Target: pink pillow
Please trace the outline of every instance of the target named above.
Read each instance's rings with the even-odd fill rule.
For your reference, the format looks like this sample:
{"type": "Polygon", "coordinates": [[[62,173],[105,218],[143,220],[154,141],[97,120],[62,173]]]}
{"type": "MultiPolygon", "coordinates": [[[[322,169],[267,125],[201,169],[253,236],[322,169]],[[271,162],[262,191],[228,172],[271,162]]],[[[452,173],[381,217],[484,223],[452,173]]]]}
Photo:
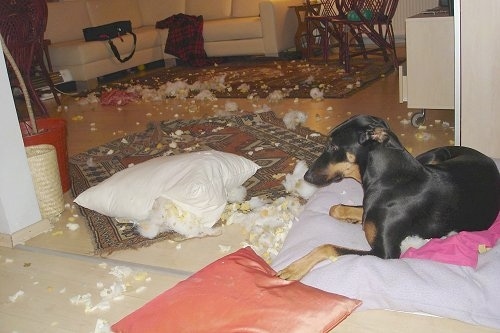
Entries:
{"type": "Polygon", "coordinates": [[[275,276],[276,272],[248,246],[214,262],[172,288],[164,292],[148,303],[112,326],[112,331],[121,333],[130,332],[177,332],[215,333],[226,332],[328,332],[361,305],[361,301],[330,293],[305,285],[297,281],[286,281],[275,276]]]}

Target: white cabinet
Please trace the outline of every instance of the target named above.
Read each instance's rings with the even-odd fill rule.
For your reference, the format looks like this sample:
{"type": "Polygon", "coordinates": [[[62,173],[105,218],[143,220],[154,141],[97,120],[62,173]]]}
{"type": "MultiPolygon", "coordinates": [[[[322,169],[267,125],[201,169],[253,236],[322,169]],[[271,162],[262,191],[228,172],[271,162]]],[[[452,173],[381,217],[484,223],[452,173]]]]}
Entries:
{"type": "Polygon", "coordinates": [[[407,102],[408,108],[417,109],[454,109],[454,27],[453,16],[439,14],[420,14],[406,19],[406,63],[400,67],[400,102],[407,102]]]}

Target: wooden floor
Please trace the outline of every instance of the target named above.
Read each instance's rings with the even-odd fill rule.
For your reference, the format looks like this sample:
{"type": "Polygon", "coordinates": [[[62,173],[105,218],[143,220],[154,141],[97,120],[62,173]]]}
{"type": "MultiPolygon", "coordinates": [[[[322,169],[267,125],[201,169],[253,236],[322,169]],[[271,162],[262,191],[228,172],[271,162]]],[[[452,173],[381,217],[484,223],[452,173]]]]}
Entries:
{"type": "MultiPolygon", "coordinates": [[[[0,247],[0,278],[2,287],[0,293],[0,332],[93,332],[102,320],[113,323],[200,268],[226,254],[219,245],[230,246],[232,251],[240,247],[243,237],[242,230],[235,225],[224,228],[222,236],[188,240],[181,243],[161,242],[147,248],[116,252],[108,255],[94,256],[92,241],[77,208],[73,205],[70,193],[65,193],[67,207],[61,216],[53,221],[53,229],[11,249],[0,247]],[[85,305],[74,305],[70,300],[88,293],[92,294],[93,306],[99,302],[99,291],[117,282],[117,278],[109,273],[115,265],[133,268],[136,278],[126,282],[129,286],[122,300],[112,300],[109,309],[85,309],[85,305]],[[71,222],[81,226],[72,232],[66,225],[71,222]]],[[[310,99],[286,100],[271,104],[266,100],[233,99],[244,112],[254,112],[268,106],[281,116],[290,110],[299,110],[308,114],[305,126],[325,134],[342,121],[355,114],[371,114],[385,118],[411,153],[417,154],[434,147],[453,144],[454,133],[453,110],[429,110],[425,126],[418,130],[407,123],[412,111],[399,102],[397,73],[393,72],[348,98],[314,101],[310,99]]],[[[220,99],[214,102],[171,100],[159,103],[143,102],[119,107],[103,107],[96,103],[88,104],[71,96],[61,95],[63,106],[58,108],[52,100],[46,102],[52,116],[67,119],[69,155],[73,155],[133,132],[144,130],[150,121],[180,118],[198,118],[216,115],[223,111],[226,100],[220,99]]],[[[397,332],[401,331],[418,332],[437,329],[442,332],[462,332],[479,331],[476,327],[455,321],[430,317],[388,313],[384,311],[368,311],[354,314],[336,328],[334,332],[397,332]],[[383,312],[385,320],[378,319],[383,312]]],[[[480,332],[491,332],[486,328],[480,332]]]]}

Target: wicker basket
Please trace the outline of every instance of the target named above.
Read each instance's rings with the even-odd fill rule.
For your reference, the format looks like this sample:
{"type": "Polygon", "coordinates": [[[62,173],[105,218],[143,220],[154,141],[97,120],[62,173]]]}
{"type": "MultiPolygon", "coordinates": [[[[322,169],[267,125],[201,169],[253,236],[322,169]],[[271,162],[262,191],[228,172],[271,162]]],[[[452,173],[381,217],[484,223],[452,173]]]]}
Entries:
{"type": "Polygon", "coordinates": [[[43,144],[25,147],[37,199],[42,218],[50,218],[59,215],[64,209],[64,202],[62,189],[58,166],[56,151],[54,146],[47,144],[43,144]]]}

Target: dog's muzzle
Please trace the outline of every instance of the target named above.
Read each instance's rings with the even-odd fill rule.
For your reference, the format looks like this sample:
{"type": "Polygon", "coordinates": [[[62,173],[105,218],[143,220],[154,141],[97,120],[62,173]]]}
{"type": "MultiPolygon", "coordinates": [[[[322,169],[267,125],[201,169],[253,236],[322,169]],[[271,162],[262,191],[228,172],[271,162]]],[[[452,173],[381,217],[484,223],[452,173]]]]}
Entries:
{"type": "Polygon", "coordinates": [[[339,182],[344,178],[342,174],[336,174],[332,177],[329,177],[329,175],[320,173],[321,174],[319,174],[315,172],[311,169],[310,169],[305,173],[304,178],[304,180],[314,185],[320,186],[324,186],[334,182],[339,182]]]}

